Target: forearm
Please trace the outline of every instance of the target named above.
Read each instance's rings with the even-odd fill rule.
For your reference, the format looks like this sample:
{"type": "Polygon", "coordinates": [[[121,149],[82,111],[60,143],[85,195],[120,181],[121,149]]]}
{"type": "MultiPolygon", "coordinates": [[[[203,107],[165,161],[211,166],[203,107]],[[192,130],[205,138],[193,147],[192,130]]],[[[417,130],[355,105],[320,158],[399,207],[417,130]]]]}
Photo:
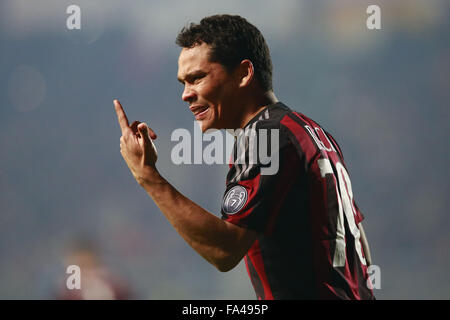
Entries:
{"type": "Polygon", "coordinates": [[[122,134],[120,141],[120,151],[131,172],[137,181],[146,191],[180,235],[203,257],[222,271],[230,270],[244,255],[256,237],[254,232],[231,224],[216,217],[182,195],[159,174],[154,166],[157,160],[157,152],[152,140],[156,139],[156,135],[146,124],[135,121],[130,125],[125,113],[119,101],[114,99],[114,104],[122,134]]]}
{"type": "Polygon", "coordinates": [[[230,225],[224,221],[207,211],[183,195],[178,191],[159,174],[157,170],[153,168],[149,168],[141,178],[137,179],[139,183],[153,200],[179,234],[181,235],[188,244],[202,256],[220,270],[231,263],[227,260],[233,259],[232,252],[239,246],[239,234],[233,233],[230,229],[230,225]]]}

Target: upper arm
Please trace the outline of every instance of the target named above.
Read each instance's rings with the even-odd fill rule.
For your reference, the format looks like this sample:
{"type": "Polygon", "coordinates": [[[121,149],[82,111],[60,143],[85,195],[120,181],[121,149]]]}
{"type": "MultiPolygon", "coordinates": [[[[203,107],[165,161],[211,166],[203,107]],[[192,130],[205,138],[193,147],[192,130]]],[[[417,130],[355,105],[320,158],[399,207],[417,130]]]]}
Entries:
{"type": "Polygon", "coordinates": [[[221,271],[228,271],[234,268],[242,259],[248,251],[255,241],[257,237],[257,233],[253,230],[247,228],[241,227],[230,222],[224,221],[230,241],[225,246],[227,249],[227,257],[218,268],[221,271]]]}
{"type": "Polygon", "coordinates": [[[280,163],[278,173],[271,175],[262,175],[258,166],[249,167],[248,174],[245,178],[237,181],[231,181],[227,186],[222,203],[222,219],[230,223],[244,228],[253,230],[263,235],[270,235],[274,230],[277,224],[278,214],[287,196],[293,185],[297,180],[297,176],[300,172],[299,158],[294,148],[291,144],[280,151],[280,163]]]}
{"type": "MultiPolygon", "coordinates": [[[[223,197],[221,215],[234,239],[230,242],[237,243],[232,250],[232,260],[237,264],[248,251],[259,235],[271,235],[276,224],[278,213],[285,198],[295,180],[295,172],[299,165],[297,152],[284,133],[280,129],[279,138],[279,144],[269,145],[267,154],[272,156],[271,161],[266,164],[247,162],[250,157],[250,151],[248,147],[244,154],[235,153],[235,159],[246,159],[246,163],[241,164],[238,162],[231,167],[227,179],[227,186],[223,197]],[[278,170],[262,170],[270,167],[278,170]]],[[[271,130],[275,128],[272,124],[260,122],[268,126],[256,127],[257,133],[259,128],[267,128],[267,142],[271,141],[271,130]]]]}

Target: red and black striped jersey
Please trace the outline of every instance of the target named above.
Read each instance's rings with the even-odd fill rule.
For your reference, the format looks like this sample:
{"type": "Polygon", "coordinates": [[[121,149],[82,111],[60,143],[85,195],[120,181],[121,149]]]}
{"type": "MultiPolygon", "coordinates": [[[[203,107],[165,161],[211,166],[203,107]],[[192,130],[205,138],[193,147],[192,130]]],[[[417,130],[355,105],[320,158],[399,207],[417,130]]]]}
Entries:
{"type": "Polygon", "coordinates": [[[234,224],[257,231],[257,239],[244,257],[247,269],[258,299],[374,299],[372,290],[367,286],[368,274],[358,226],[363,217],[355,202],[348,173],[341,150],[333,137],[314,121],[279,102],[267,107],[259,113],[237,134],[227,179],[227,185],[222,204],[222,219],[234,224]]]}

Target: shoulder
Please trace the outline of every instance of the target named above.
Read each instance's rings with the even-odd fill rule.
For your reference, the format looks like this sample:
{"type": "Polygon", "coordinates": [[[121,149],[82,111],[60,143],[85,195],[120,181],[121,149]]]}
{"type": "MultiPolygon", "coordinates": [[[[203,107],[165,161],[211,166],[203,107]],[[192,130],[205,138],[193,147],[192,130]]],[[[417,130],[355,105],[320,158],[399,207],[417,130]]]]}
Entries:
{"type": "Polygon", "coordinates": [[[279,136],[283,138],[287,138],[286,133],[286,128],[281,121],[287,116],[291,115],[293,111],[287,106],[281,102],[277,102],[277,103],[270,105],[257,116],[252,123],[249,124],[246,129],[249,130],[255,130],[258,137],[262,134],[264,134],[267,132],[278,132],[279,136]]]}
{"type": "Polygon", "coordinates": [[[270,105],[253,125],[258,132],[264,132],[263,129],[274,130],[279,132],[280,139],[289,142],[293,142],[299,139],[305,139],[308,135],[305,127],[311,120],[302,114],[292,109],[283,103],[278,101],[277,103],[270,105]]]}

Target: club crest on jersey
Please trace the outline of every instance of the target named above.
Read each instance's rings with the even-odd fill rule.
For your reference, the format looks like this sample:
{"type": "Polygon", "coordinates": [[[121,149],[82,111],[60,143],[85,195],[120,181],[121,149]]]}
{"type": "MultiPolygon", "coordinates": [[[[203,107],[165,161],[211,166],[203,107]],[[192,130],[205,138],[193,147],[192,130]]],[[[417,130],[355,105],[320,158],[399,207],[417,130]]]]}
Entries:
{"type": "Polygon", "coordinates": [[[227,214],[234,214],[241,210],[245,204],[248,196],[247,191],[245,188],[239,185],[237,185],[233,187],[225,194],[224,199],[222,205],[222,210],[227,214]]]}

